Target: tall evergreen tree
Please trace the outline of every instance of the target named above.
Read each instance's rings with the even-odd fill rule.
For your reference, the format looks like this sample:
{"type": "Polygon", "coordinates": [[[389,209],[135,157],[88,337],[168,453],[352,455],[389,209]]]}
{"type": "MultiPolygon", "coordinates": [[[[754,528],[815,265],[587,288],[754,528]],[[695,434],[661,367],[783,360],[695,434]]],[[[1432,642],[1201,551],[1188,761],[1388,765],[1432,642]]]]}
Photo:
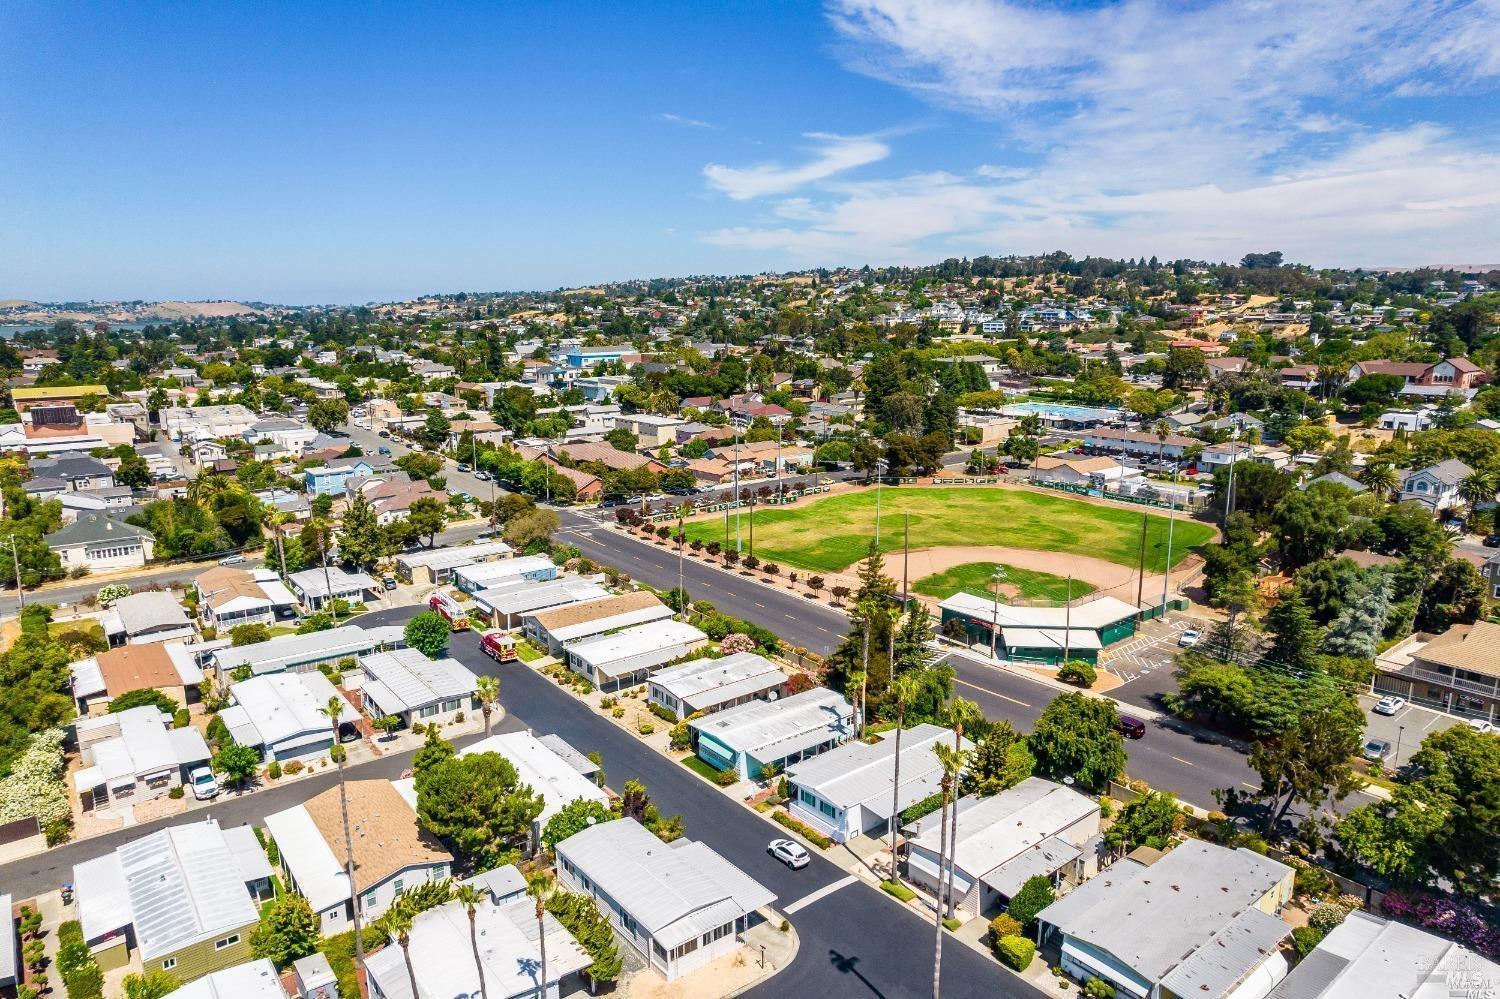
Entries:
{"type": "Polygon", "coordinates": [[[1297,587],[1293,584],[1280,591],[1278,602],[1265,616],[1264,625],[1272,637],[1267,652],[1269,659],[1276,664],[1299,670],[1310,670],[1316,667],[1316,657],[1319,646],[1319,629],[1306,602],[1297,587]]]}
{"type": "Polygon", "coordinates": [[[1381,573],[1370,585],[1361,588],[1351,595],[1338,617],[1331,623],[1323,643],[1323,651],[1330,655],[1367,659],[1374,657],[1389,614],[1393,585],[1389,575],[1381,573]]]}

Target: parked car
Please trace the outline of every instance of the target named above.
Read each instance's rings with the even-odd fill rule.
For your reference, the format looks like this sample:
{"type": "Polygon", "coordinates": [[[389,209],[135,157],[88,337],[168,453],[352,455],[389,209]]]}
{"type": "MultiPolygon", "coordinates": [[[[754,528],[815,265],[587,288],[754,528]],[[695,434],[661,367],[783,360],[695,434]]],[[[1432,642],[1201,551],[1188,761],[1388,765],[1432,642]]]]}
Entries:
{"type": "Polygon", "coordinates": [[[459,472],[471,472],[471,466],[466,463],[461,462],[457,464],[457,468],[459,472]]]}
{"type": "Polygon", "coordinates": [[[1140,719],[1129,715],[1118,715],[1116,727],[1125,737],[1133,739],[1142,739],[1146,733],[1146,723],[1140,719]]]}
{"type": "Polygon", "coordinates": [[[247,561],[242,554],[236,553],[225,557],[219,560],[220,566],[230,566],[243,564],[247,561]]]}
{"type": "Polygon", "coordinates": [[[1500,548],[1500,533],[1492,533],[1485,536],[1482,543],[1485,547],[1496,548],[1500,548]]]}
{"type": "Polygon", "coordinates": [[[1491,723],[1482,719],[1470,719],[1466,721],[1470,727],[1482,734],[1489,734],[1497,731],[1496,727],[1491,723]]]}
{"type": "Polygon", "coordinates": [[[491,475],[488,471],[480,470],[474,473],[476,479],[483,481],[488,481],[491,479],[491,475]]]}
{"type": "Polygon", "coordinates": [[[383,429],[378,432],[378,437],[383,438],[389,439],[391,435],[390,431],[383,429]]]}
{"type": "Polygon", "coordinates": [[[1202,640],[1202,632],[1194,629],[1190,629],[1183,632],[1179,638],[1179,647],[1191,647],[1196,645],[1202,640]]]}
{"type": "Polygon", "coordinates": [[[377,448],[377,453],[381,456],[390,456],[392,453],[390,447],[383,445],[377,448]]]}
{"type": "Polygon", "coordinates": [[[1372,710],[1379,715],[1393,716],[1406,706],[1406,702],[1404,698],[1392,694],[1381,698],[1372,710]]]}
{"type": "Polygon", "coordinates": [[[1392,748],[1390,741],[1379,739],[1370,739],[1364,745],[1361,752],[1364,758],[1372,762],[1382,762],[1390,755],[1392,748]]]}
{"type": "Polygon", "coordinates": [[[382,577],[383,586],[385,591],[394,591],[398,585],[395,576],[389,574],[382,577]]]}
{"type": "Polygon", "coordinates": [[[810,861],[810,853],[803,847],[791,839],[775,839],[768,844],[767,851],[771,856],[793,869],[800,869],[807,866],[810,861]]]}
{"type": "Polygon", "coordinates": [[[189,772],[189,784],[195,799],[202,801],[211,800],[219,794],[220,788],[215,775],[209,767],[198,767],[189,772]]]}

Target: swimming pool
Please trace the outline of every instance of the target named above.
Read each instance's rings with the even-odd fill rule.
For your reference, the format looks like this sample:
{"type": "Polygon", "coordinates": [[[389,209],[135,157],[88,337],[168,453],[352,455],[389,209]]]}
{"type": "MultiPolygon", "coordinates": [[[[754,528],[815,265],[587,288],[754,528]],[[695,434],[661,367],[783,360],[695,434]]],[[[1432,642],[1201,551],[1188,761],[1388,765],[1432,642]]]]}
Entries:
{"type": "Polygon", "coordinates": [[[1008,404],[1000,411],[1007,416],[1016,416],[1039,415],[1044,419],[1077,423],[1093,423],[1114,421],[1120,418],[1121,414],[1118,410],[1056,403],[1028,402],[1008,404]]]}

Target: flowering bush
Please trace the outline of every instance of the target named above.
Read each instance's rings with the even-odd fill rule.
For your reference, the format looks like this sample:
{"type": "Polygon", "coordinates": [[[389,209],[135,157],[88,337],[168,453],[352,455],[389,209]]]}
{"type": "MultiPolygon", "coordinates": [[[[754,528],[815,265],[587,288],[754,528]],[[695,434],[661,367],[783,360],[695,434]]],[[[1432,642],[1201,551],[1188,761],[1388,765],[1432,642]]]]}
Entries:
{"type": "Polygon", "coordinates": [[[96,598],[100,605],[108,607],[118,600],[131,594],[131,587],[124,583],[112,583],[103,586],[97,591],[96,598]]]}
{"type": "Polygon", "coordinates": [[[1386,915],[1414,923],[1420,927],[1453,940],[1491,959],[1500,958],[1500,931],[1491,926],[1482,914],[1471,905],[1453,898],[1424,896],[1410,897],[1392,892],[1386,896],[1381,906],[1386,915]]]}
{"type": "Polygon", "coordinates": [[[727,655],[752,651],[757,645],[747,634],[735,632],[726,635],[720,644],[720,651],[727,655]]]}
{"type": "Polygon", "coordinates": [[[71,814],[64,777],[66,766],[62,748],[65,733],[59,729],[50,729],[31,736],[26,749],[14,763],[11,774],[0,782],[0,823],[34,816],[44,826],[70,818],[71,814]]]}

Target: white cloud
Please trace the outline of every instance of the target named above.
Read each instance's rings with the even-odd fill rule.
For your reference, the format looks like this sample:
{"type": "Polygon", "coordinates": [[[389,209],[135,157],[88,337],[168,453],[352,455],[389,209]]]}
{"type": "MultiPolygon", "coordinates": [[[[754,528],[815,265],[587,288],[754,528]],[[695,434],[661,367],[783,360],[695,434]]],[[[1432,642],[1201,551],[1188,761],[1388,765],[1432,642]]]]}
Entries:
{"type": "MultiPolygon", "coordinates": [[[[1500,159],[1495,142],[1450,102],[1448,127],[1411,122],[1395,99],[1418,94],[1463,96],[1492,93],[1500,70],[1500,0],[1214,0],[1173,6],[1157,0],[1126,0],[1099,7],[1048,7],[996,0],[832,0],[829,9],[847,67],[994,123],[997,144],[1017,162],[977,164],[971,176],[930,175],[854,183],[823,182],[791,211],[779,203],[762,223],[711,233],[713,243],[781,252],[808,261],[917,261],[952,252],[1030,252],[1062,248],[1077,253],[1189,255],[1217,259],[1272,245],[1309,262],[1384,264],[1488,253],[1500,228],[1500,159]]],[[[741,201],[823,179],[806,176],[797,185],[735,188],[741,201]]]]}
{"type": "Polygon", "coordinates": [[[882,160],[889,155],[890,149],[885,143],[869,137],[843,136],[826,133],[808,133],[804,137],[814,141],[813,157],[799,166],[786,167],[772,162],[743,168],[712,164],[705,167],[703,173],[711,184],[735,200],[744,200],[787,192],[855,168],[882,160]]]}
{"type": "Polygon", "coordinates": [[[663,112],[656,115],[657,120],[667,123],[688,127],[717,130],[718,126],[706,121],[667,112],[663,112]]]}

